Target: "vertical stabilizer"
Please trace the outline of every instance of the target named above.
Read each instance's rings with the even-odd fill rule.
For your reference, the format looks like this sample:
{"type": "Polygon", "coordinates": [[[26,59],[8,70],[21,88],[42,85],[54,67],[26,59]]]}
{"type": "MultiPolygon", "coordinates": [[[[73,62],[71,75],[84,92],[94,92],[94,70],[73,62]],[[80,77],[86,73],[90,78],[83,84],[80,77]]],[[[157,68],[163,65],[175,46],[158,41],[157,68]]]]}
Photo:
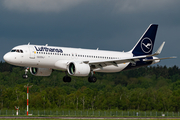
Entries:
{"type": "Polygon", "coordinates": [[[137,43],[134,47],[130,52],[131,52],[135,55],[133,56],[146,55],[152,54],[153,49],[156,35],[157,30],[158,26],[157,24],[150,24],[150,25],[141,37],[137,43]]]}

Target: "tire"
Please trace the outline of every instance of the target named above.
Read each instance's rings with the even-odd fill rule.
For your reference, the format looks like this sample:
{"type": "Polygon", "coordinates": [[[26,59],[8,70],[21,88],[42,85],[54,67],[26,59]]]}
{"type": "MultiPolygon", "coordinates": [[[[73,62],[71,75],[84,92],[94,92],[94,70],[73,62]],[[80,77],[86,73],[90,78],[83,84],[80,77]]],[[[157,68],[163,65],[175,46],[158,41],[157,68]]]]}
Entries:
{"type": "Polygon", "coordinates": [[[63,79],[64,82],[71,82],[71,77],[67,76],[64,76],[63,79]]]}
{"type": "Polygon", "coordinates": [[[22,77],[25,79],[29,78],[28,77],[27,73],[26,75],[25,73],[22,77]]]}
{"type": "Polygon", "coordinates": [[[88,81],[91,83],[95,83],[97,80],[98,79],[94,76],[90,76],[89,78],[88,76],[88,81]]]}

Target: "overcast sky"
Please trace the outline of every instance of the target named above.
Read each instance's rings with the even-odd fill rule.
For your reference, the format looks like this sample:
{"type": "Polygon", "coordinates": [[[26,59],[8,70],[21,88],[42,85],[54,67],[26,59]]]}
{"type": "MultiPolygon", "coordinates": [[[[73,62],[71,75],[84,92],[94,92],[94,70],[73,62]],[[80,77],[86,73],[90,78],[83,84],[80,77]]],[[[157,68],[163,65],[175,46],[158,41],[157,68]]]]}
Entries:
{"type": "MultiPolygon", "coordinates": [[[[157,50],[164,40],[166,43],[162,52],[158,57],[180,56],[180,35],[180,0],[0,0],[0,40],[1,42],[0,47],[1,49],[0,54],[2,62],[3,60],[3,55],[7,52],[11,50],[14,46],[31,43],[32,44],[43,45],[48,44],[52,46],[57,46],[81,48],[95,49],[98,48],[102,50],[123,51],[130,51],[144,32],[151,23],[155,23],[159,25],[153,52],[157,50]]],[[[170,67],[175,65],[180,66],[180,58],[175,59],[163,60],[158,65],[166,65],[170,67]]]]}

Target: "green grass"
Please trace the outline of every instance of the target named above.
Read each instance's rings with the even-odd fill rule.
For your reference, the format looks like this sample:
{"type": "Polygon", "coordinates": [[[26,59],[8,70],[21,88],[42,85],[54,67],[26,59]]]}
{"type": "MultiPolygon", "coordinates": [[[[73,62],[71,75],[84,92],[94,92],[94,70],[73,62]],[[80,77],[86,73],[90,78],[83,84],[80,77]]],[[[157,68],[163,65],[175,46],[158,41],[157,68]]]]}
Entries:
{"type": "MultiPolygon", "coordinates": [[[[41,119],[43,118],[38,119],[34,119],[28,118],[26,119],[16,118],[14,119],[23,120],[57,120],[55,119],[59,120],[63,120],[62,119],[56,118],[51,118],[47,119],[49,118],[41,119]]],[[[139,118],[135,119],[134,118],[132,119],[135,120],[170,120],[168,119],[170,118],[164,119],[157,119],[159,118],[152,119],[154,118],[150,119],[145,119],[141,118],[143,119],[137,119],[139,118]]],[[[82,119],[84,118],[80,119],[67,119],[69,118],[65,119],[66,120],[100,120],[98,119],[82,119]]],[[[116,120],[114,119],[104,119],[107,120],[116,120]]],[[[11,119],[6,119],[7,120],[15,120],[13,119],[9,118],[11,119]]],[[[119,120],[123,120],[125,119],[120,119],[116,118],[119,120]]],[[[169,119],[171,120],[176,120],[178,119],[169,119]]],[[[0,119],[3,120],[6,118],[4,118],[0,119]]],[[[129,118],[129,120],[131,120],[132,118],[129,118]]],[[[126,117],[126,119],[127,119],[127,118],[126,117]]]]}

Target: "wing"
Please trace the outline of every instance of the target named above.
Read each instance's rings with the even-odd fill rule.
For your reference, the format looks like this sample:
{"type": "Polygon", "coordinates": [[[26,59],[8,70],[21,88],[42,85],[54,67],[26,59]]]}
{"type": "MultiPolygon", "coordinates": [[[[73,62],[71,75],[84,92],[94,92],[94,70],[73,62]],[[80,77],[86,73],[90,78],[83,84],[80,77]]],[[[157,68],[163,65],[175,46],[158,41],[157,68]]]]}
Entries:
{"type": "Polygon", "coordinates": [[[136,64],[137,61],[141,61],[139,60],[142,59],[142,61],[149,62],[147,61],[152,61],[165,59],[176,58],[176,57],[159,58],[155,57],[155,59],[153,59],[153,56],[159,55],[161,52],[165,43],[164,41],[161,46],[159,48],[155,53],[151,55],[147,55],[139,56],[131,57],[119,59],[114,59],[99,61],[82,61],[87,64],[88,62],[90,66],[94,68],[101,68],[106,66],[113,65],[118,67],[118,64],[129,63],[136,64]],[[151,59],[148,58],[152,57],[151,58],[151,59]]]}
{"type": "Polygon", "coordinates": [[[106,66],[113,65],[117,67],[118,67],[118,64],[128,63],[129,62],[133,64],[136,64],[137,61],[140,61],[140,59],[148,57],[146,56],[139,56],[137,57],[133,57],[118,59],[105,60],[101,61],[84,61],[84,63],[90,63],[88,64],[94,68],[101,68],[106,66]]]}

